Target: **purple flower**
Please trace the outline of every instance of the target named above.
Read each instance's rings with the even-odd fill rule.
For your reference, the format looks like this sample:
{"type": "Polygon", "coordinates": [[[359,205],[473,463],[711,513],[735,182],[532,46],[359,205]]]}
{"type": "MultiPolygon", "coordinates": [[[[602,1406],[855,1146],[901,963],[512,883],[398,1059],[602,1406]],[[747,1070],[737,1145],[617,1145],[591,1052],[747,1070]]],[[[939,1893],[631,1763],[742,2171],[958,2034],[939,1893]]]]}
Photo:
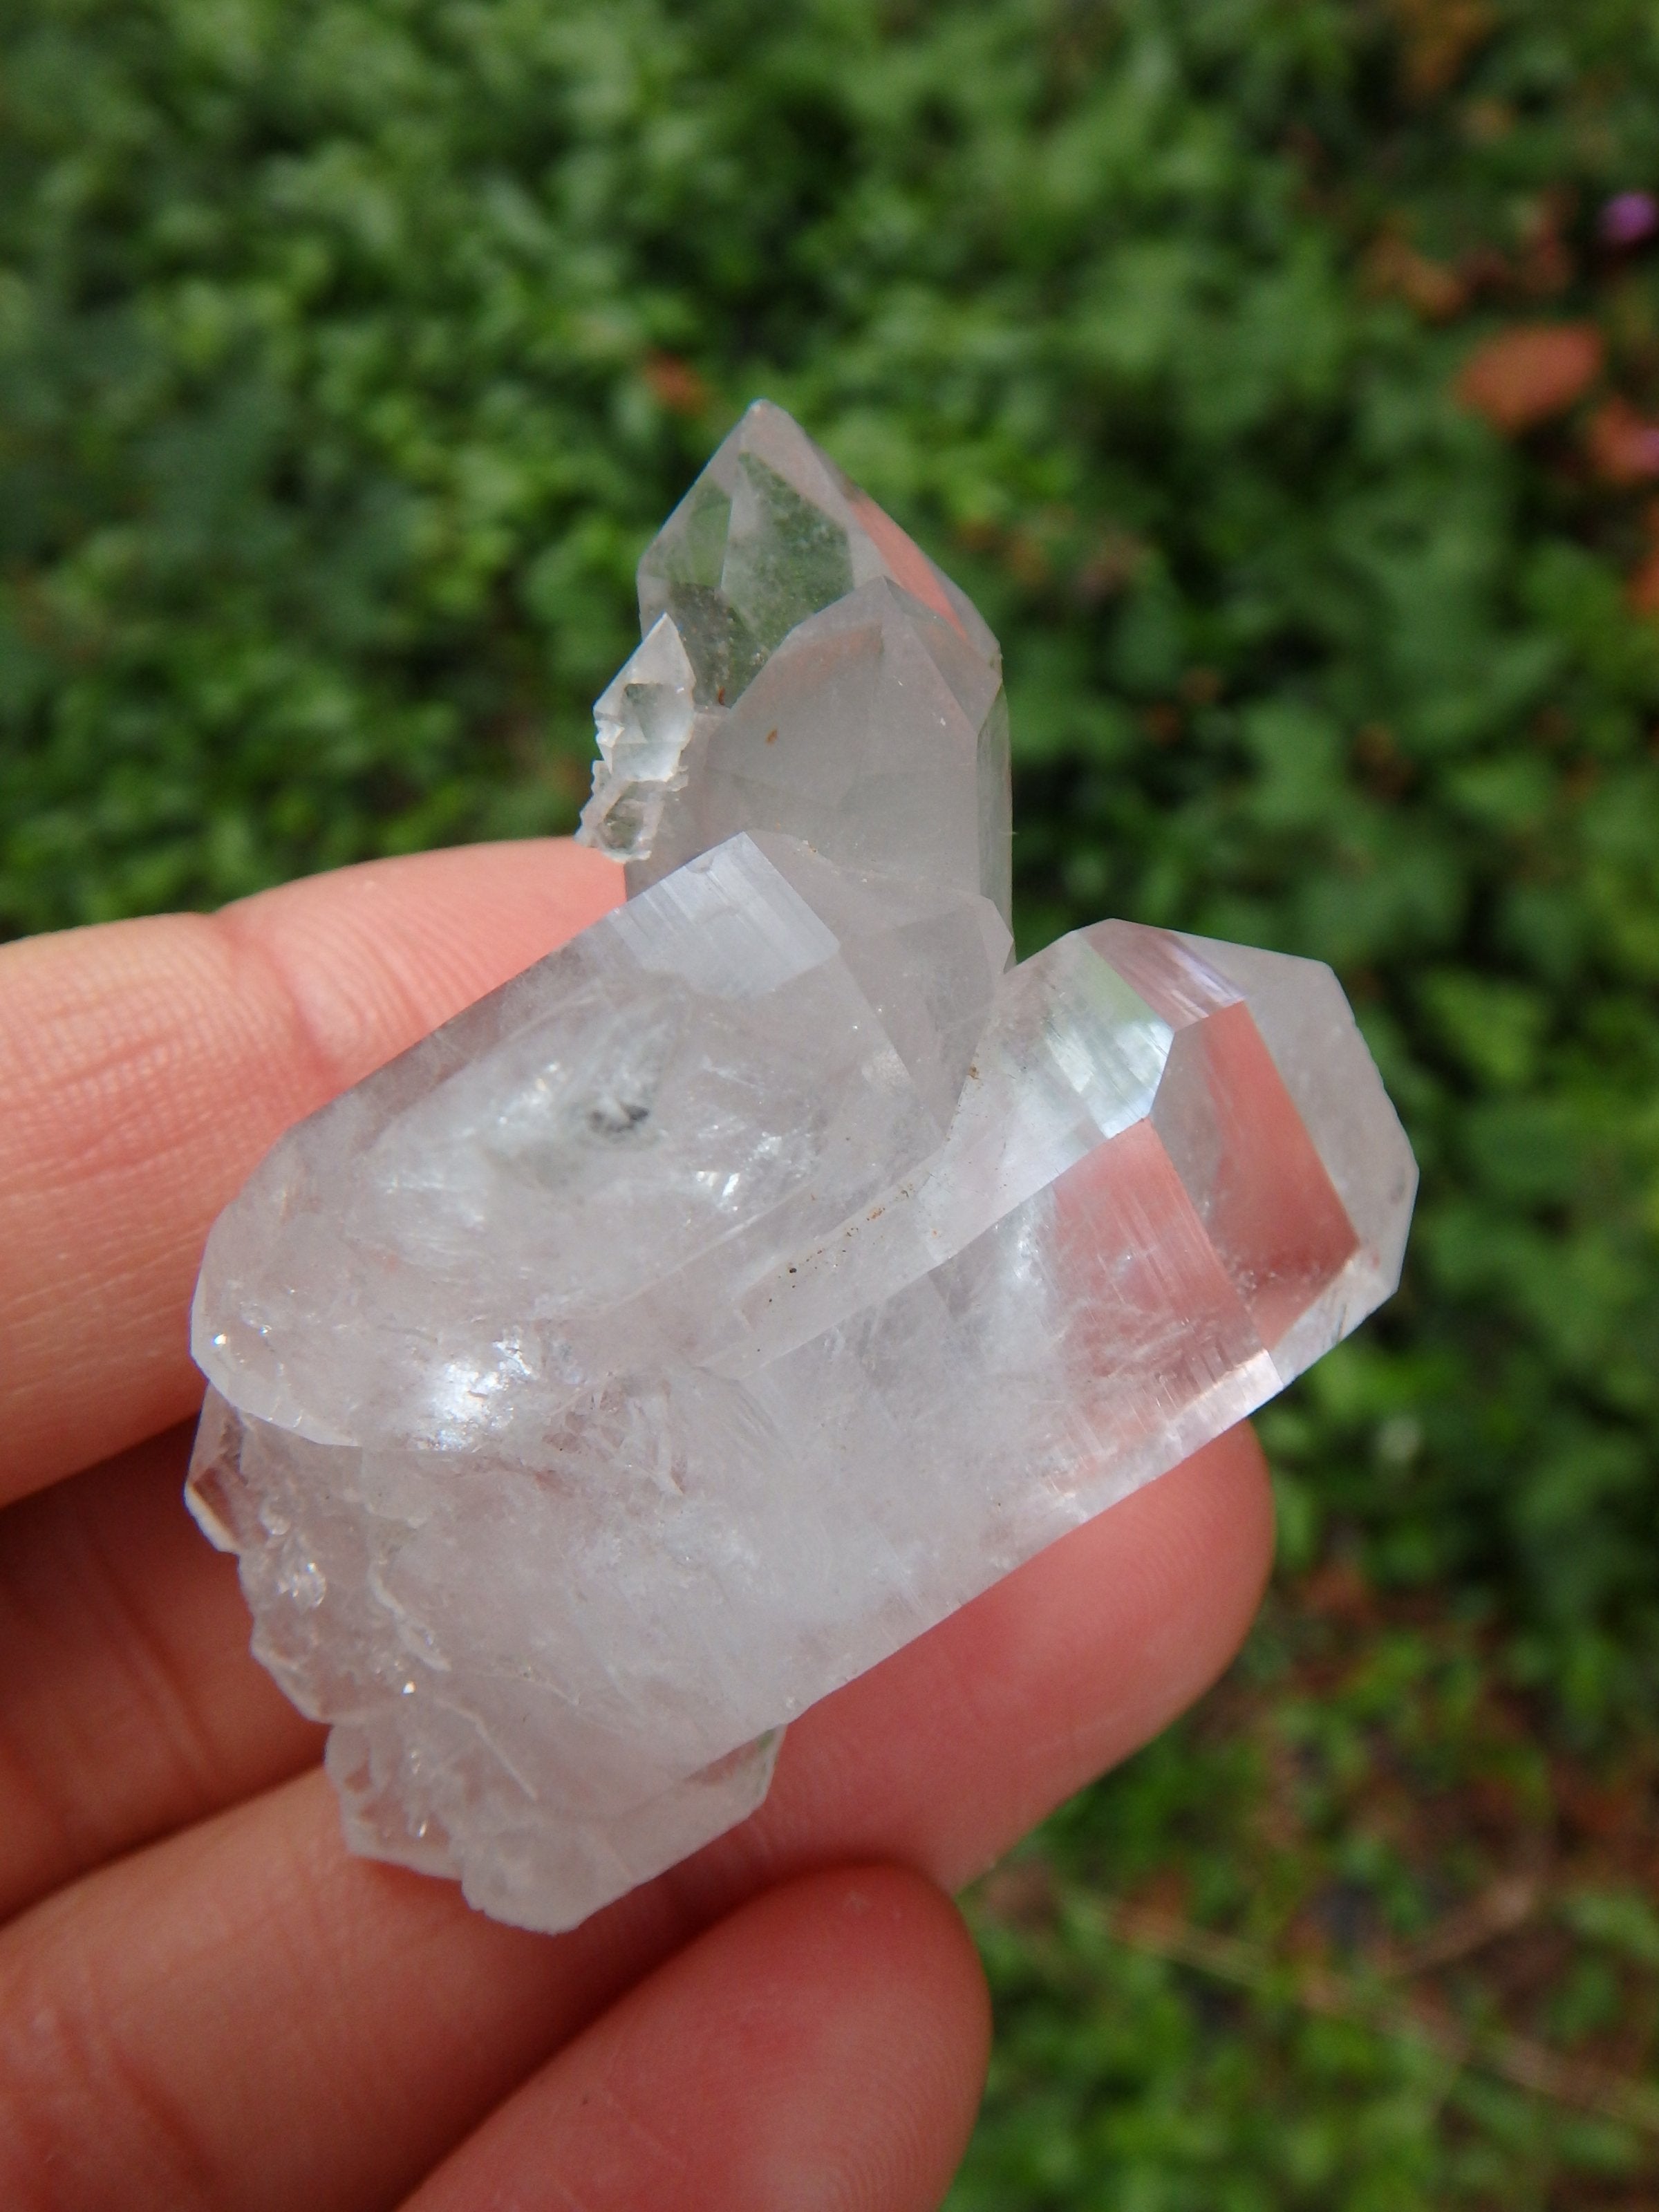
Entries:
{"type": "Polygon", "coordinates": [[[1629,247],[1642,243],[1659,230],[1659,200],[1647,191],[1632,191],[1615,195],[1602,206],[1599,223],[1600,234],[1607,243],[1620,247],[1629,247]]]}

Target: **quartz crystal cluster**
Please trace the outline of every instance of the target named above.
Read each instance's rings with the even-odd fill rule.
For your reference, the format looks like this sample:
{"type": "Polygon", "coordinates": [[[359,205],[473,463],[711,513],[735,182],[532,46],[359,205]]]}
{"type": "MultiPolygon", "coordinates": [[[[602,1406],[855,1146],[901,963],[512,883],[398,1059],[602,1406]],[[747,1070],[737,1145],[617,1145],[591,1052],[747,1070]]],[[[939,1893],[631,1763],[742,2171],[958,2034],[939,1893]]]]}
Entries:
{"type": "Polygon", "coordinates": [[[333,1724],[326,1756],[355,1850],[459,1880],[486,1911],[544,1930],[568,1927],[744,1817],[763,1798],[788,1721],[1261,1403],[1356,1324],[1395,1284],[1416,1177],[1409,1150],[1334,978],[1310,961],[1107,921],[1010,965],[1008,752],[998,647],[968,599],[776,408],[759,404],[729,436],[640,564],[642,643],[597,704],[600,757],[581,834],[626,865],[628,902],[286,1135],[213,1229],[194,1305],[194,1353],[210,1382],[188,1493],[204,1530],[239,1556],[259,1656],[303,1710],[333,1724]]]}

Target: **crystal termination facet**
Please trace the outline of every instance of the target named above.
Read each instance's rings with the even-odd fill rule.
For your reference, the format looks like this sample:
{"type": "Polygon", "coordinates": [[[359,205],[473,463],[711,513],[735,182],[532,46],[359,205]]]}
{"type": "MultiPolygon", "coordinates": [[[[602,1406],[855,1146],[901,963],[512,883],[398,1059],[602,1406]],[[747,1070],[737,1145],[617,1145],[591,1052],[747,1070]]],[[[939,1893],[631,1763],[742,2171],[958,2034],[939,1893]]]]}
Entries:
{"type": "Polygon", "coordinates": [[[196,1297],[192,1348],[210,1383],[186,1495],[207,1534],[238,1554],[258,1655],[302,1710],[332,1724],[326,1757],[354,1850],[460,1880],[474,1904],[530,1928],[564,1929],[741,1820],[763,1800],[787,1721],[1261,1404],[1386,1297],[1397,1279],[1416,1180],[1410,1152],[1334,977],[1318,963],[1109,921],[1010,967],[1007,730],[997,644],[966,598],[779,410],[760,403],[728,438],[640,564],[642,643],[596,705],[600,757],[581,834],[627,866],[629,902],[287,1134],[213,1228],[196,1297]]]}

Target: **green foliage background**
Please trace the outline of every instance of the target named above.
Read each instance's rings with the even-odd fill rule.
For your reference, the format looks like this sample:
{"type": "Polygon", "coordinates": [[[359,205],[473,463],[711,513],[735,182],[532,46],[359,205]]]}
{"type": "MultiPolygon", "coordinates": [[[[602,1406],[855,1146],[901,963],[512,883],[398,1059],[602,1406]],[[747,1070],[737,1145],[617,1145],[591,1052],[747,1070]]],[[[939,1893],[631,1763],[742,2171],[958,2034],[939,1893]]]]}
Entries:
{"type": "MultiPolygon", "coordinates": [[[[1659,629],[1626,599],[1650,540],[1644,493],[1597,483],[1573,416],[1507,443],[1449,396],[1457,367],[1482,337],[1518,319],[1595,319],[1608,347],[1602,390],[1659,407],[1659,264],[1597,246],[1595,215],[1610,191],[1659,183],[1659,12],[1626,0],[0,0],[0,927],[15,933],[227,896],[372,853],[570,826],[586,786],[590,700],[629,645],[636,553],[740,405],[760,392],[785,403],[974,592],[1004,640],[1013,714],[1024,947],[1108,910],[1320,956],[1340,971],[1418,1146],[1425,1184],[1407,1285],[1392,1308],[1269,1415],[1287,1590],[1331,1562],[1479,1639],[1479,1668],[1583,1756],[1626,1757],[1659,1682],[1659,629]],[[1456,283],[1433,304],[1398,274],[1401,246],[1456,283]]],[[[1073,1987],[1024,1954],[1002,1962],[1012,2049],[1052,2049],[987,2119],[963,2203],[1134,2206],[1604,2201],[1551,2195],[1559,2172],[1630,2168],[1633,2137],[1540,2152],[1525,2124],[1410,2097],[1385,2064],[1376,2148],[1343,2133],[1343,2065],[1201,2008],[1172,1968],[1073,1987]],[[1113,2130],[1059,2095],[1097,2032],[1117,2049],[1113,2130]],[[1344,2149],[1304,2157],[1265,2112],[1335,2129],[1344,2149]]],[[[1179,1737],[1073,1813],[1046,1848],[1062,1871],[1234,1850],[1198,1782],[1214,1753],[1179,1737]]]]}

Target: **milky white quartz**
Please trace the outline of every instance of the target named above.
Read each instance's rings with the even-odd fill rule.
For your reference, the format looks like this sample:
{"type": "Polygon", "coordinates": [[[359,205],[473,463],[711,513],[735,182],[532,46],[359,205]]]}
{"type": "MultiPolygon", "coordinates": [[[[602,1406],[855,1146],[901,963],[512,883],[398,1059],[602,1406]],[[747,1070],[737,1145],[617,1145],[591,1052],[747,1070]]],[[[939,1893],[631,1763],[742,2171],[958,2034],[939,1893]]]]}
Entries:
{"type": "Polygon", "coordinates": [[[1396,1283],[1416,1178],[1410,1152],[1335,979],[1317,963],[1108,921],[1009,966],[1007,737],[997,645],[968,601],[778,409],[747,414],[641,562],[641,645],[597,704],[600,757],[582,834],[626,863],[629,902],[286,1135],[213,1228],[196,1297],[192,1346],[210,1383],[187,1496],[212,1540],[238,1553],[258,1655],[302,1710],[332,1724],[326,1756],[354,1850],[460,1880],[474,1904],[529,1928],[564,1929],[745,1817],[763,1798],[787,1722],[1260,1404],[1353,1327],[1396,1283]]]}

